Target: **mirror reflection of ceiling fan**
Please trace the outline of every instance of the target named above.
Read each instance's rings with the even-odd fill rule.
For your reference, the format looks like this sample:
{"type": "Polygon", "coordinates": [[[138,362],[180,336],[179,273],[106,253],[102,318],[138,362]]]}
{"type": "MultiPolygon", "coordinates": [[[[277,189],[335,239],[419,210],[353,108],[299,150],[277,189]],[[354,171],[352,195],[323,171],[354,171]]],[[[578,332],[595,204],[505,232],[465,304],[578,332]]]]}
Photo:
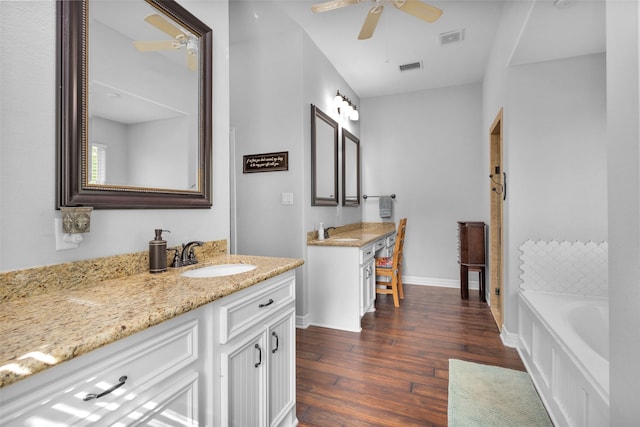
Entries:
{"type": "MultiPolygon", "coordinates": [[[[390,4],[397,9],[430,23],[435,21],[443,14],[442,10],[418,0],[371,0],[375,5],[370,9],[357,39],[362,40],[371,38],[374,32],[381,15],[384,8],[384,4],[390,4]]],[[[312,7],[312,12],[323,12],[344,7],[363,2],[368,0],[332,0],[327,2],[314,5],[312,7]]]]}
{"type": "Polygon", "coordinates": [[[198,53],[198,39],[194,36],[190,34],[186,34],[160,15],[156,14],[151,14],[145,18],[145,21],[172,37],[174,40],[158,41],[134,41],[133,44],[141,52],[168,50],[176,50],[184,47],[186,49],[187,63],[188,68],[192,71],[197,71],[198,53]]]}

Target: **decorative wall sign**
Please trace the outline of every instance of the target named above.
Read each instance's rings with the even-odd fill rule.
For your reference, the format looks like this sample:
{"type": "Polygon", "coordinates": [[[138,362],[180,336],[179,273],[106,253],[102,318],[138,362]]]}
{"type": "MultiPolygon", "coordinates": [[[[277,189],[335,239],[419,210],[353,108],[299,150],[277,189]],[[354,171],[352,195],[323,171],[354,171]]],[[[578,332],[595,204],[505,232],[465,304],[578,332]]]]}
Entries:
{"type": "Polygon", "coordinates": [[[288,152],[279,152],[275,153],[270,153],[247,155],[243,156],[243,173],[265,172],[278,171],[284,171],[288,170],[288,152]]]}

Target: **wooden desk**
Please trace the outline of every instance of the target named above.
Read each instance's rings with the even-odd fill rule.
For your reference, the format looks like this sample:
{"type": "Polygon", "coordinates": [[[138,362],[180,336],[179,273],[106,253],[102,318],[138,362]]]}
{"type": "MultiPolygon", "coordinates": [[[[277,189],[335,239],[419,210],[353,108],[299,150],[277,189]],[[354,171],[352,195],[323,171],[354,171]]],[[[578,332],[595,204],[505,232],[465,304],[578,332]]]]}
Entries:
{"type": "Polygon", "coordinates": [[[460,265],[460,276],[461,298],[468,299],[468,272],[479,272],[479,286],[480,300],[485,302],[485,269],[486,265],[485,258],[485,237],[486,225],[482,222],[468,222],[458,221],[458,228],[459,257],[458,261],[460,265]]]}

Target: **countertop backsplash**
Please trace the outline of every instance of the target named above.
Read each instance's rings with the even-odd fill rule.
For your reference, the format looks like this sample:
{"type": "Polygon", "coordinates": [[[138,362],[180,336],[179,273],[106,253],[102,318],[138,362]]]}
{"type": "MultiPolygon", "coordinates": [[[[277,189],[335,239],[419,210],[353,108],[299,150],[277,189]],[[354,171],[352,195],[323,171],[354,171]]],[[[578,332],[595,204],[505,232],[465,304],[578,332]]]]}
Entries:
{"type": "MultiPolygon", "coordinates": [[[[0,302],[37,295],[50,290],[73,289],[87,282],[93,283],[100,281],[121,278],[149,271],[149,262],[148,251],[117,255],[58,264],[0,273],[0,302]]],[[[194,247],[197,258],[204,260],[227,253],[227,240],[205,242],[202,247],[194,247]]],[[[172,259],[173,251],[168,251],[168,266],[172,259]]]]}

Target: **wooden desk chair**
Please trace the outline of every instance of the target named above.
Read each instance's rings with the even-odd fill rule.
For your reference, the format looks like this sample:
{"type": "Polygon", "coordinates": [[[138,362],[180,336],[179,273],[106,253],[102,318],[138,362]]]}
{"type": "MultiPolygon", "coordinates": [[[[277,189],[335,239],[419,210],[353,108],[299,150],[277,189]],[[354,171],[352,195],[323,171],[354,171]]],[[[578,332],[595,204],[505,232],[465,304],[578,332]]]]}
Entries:
{"type": "Polygon", "coordinates": [[[376,267],[375,271],[376,279],[376,294],[392,294],[395,307],[399,307],[399,299],[404,299],[404,294],[402,280],[402,270],[401,266],[403,251],[403,247],[405,236],[406,224],[407,218],[402,218],[399,223],[392,257],[376,258],[376,267]],[[378,280],[378,277],[383,278],[387,280],[378,280]]]}

